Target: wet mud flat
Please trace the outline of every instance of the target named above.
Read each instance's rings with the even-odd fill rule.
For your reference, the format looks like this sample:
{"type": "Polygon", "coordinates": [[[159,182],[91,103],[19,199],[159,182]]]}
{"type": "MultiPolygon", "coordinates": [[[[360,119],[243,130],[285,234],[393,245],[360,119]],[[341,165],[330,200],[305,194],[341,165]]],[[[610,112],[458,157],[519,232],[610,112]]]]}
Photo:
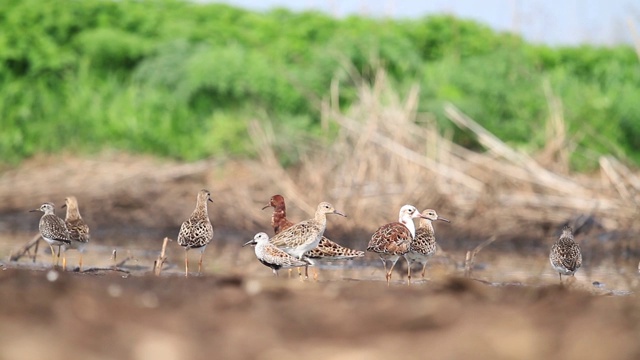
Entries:
{"type": "Polygon", "coordinates": [[[259,274],[208,274],[186,278],[178,274],[128,274],[109,270],[86,273],[53,271],[2,264],[0,272],[0,346],[3,358],[96,359],[227,359],[387,359],[400,356],[404,358],[475,359],[637,359],[640,355],[640,302],[636,295],[608,296],[557,285],[529,286],[491,286],[474,280],[455,277],[419,282],[410,286],[397,282],[388,287],[384,281],[341,279],[313,281],[259,274]]]}

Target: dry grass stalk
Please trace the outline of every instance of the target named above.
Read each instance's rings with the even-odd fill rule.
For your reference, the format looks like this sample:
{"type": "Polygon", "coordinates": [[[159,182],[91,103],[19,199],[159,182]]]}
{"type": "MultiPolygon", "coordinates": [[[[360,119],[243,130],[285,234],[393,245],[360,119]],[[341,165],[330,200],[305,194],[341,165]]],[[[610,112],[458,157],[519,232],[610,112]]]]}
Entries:
{"type": "Polygon", "coordinates": [[[623,200],[632,200],[631,194],[627,188],[625,183],[620,175],[615,169],[612,163],[609,158],[605,157],[599,157],[599,163],[602,171],[620,195],[623,200]]]}
{"type": "Polygon", "coordinates": [[[40,238],[41,240],[41,235],[37,234],[28,242],[11,254],[9,258],[10,261],[18,261],[22,257],[28,255],[32,256],[32,261],[35,262],[37,254],[40,238]],[[33,254],[31,255],[31,251],[32,247],[34,250],[33,254]]]}
{"type": "Polygon", "coordinates": [[[553,169],[567,175],[569,168],[569,151],[567,147],[566,124],[565,126],[563,106],[561,99],[554,94],[549,79],[544,80],[543,87],[549,110],[549,115],[546,126],[546,143],[540,154],[538,154],[537,159],[539,162],[549,168],[553,169]]]}
{"type": "Polygon", "coordinates": [[[476,246],[472,251],[466,251],[465,262],[465,268],[464,277],[471,277],[475,259],[475,256],[485,247],[489,245],[495,241],[497,237],[493,236],[476,246]]]}
{"type": "Polygon", "coordinates": [[[332,121],[339,126],[339,132],[331,145],[307,144],[308,148],[295,172],[281,168],[271,145],[273,141],[257,122],[252,123],[250,131],[259,149],[263,165],[259,170],[273,180],[279,190],[289,195],[294,206],[312,212],[305,200],[314,197],[332,202],[358,220],[339,224],[345,231],[356,227],[371,229],[395,217],[396,209],[408,202],[420,207],[443,207],[479,234],[497,234],[516,229],[529,232],[532,236],[545,235],[529,231],[549,222],[559,224],[577,215],[586,213],[600,218],[608,230],[629,223],[638,211],[637,202],[630,202],[640,186],[636,175],[617,161],[603,160],[608,175],[617,174],[614,179],[620,189],[614,192],[608,182],[565,174],[570,152],[560,101],[547,89],[550,112],[547,148],[542,151],[545,167],[533,158],[510,147],[452,105],[445,105],[445,113],[455,124],[472,132],[489,152],[479,153],[463,148],[442,136],[433,122],[427,126],[416,125],[419,89],[411,88],[405,101],[387,84],[384,72],[379,72],[373,85],[363,84],[359,90],[359,98],[346,112],[338,107],[339,84],[333,83],[329,100],[321,105],[323,121],[332,121]]]}
{"type": "Polygon", "coordinates": [[[290,177],[288,172],[283,168],[278,161],[272,146],[274,135],[269,136],[267,131],[264,130],[257,121],[252,121],[249,125],[249,133],[253,140],[259,150],[262,165],[265,170],[265,175],[271,178],[271,180],[281,188],[284,193],[288,195],[287,200],[297,206],[302,208],[312,214],[315,210],[315,206],[308,203],[305,199],[309,199],[304,194],[305,192],[300,189],[295,180],[290,177]]]}
{"type": "Polygon", "coordinates": [[[582,193],[587,194],[589,192],[576,182],[557,174],[551,172],[541,166],[529,156],[516,151],[507,145],[470,118],[465,115],[452,104],[445,104],[445,112],[450,120],[460,127],[465,128],[473,132],[477,137],[480,143],[486,147],[490,151],[512,163],[527,170],[529,176],[532,181],[539,185],[565,193],[582,193]]]}
{"type": "Polygon", "coordinates": [[[163,241],[161,251],[158,257],[154,262],[153,268],[154,270],[154,275],[159,276],[162,270],[162,268],[167,259],[166,255],[166,250],[167,244],[170,239],[166,236],[163,241]]]}

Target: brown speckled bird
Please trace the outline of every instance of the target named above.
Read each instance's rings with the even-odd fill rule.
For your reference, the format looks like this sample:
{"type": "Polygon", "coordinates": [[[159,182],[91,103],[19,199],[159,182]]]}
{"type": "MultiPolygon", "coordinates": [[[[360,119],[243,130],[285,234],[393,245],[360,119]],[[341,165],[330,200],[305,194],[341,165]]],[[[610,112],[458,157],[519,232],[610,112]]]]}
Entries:
{"type": "MultiPolygon", "coordinates": [[[[65,199],[65,204],[61,207],[66,209],[65,223],[69,232],[71,242],[68,248],[77,249],[80,255],[79,258],[79,269],[82,270],[83,253],[86,246],[90,239],[90,233],[88,225],[85,223],[80,214],[77,200],[74,196],[70,196],[65,199]]],[[[66,268],[66,263],[63,258],[63,267],[66,268]]]]}
{"type": "Polygon", "coordinates": [[[410,250],[404,255],[408,265],[410,268],[413,261],[422,264],[422,278],[425,277],[426,264],[428,259],[436,253],[436,243],[435,232],[432,223],[432,221],[442,220],[440,221],[450,222],[450,221],[437,215],[436,210],[426,209],[421,213],[423,217],[419,221],[418,228],[416,229],[415,236],[410,245],[410,250]]]}
{"type": "Polygon", "coordinates": [[[249,245],[255,245],[255,254],[259,261],[264,265],[272,269],[274,275],[278,276],[278,270],[282,268],[300,267],[310,264],[305,258],[301,260],[292,256],[270,243],[268,235],[261,231],[260,233],[256,234],[252,240],[244,244],[243,247],[249,245]]]}
{"type": "Polygon", "coordinates": [[[61,251],[64,246],[68,246],[71,242],[69,233],[64,220],[55,215],[55,207],[53,203],[47,203],[42,204],[39,209],[30,210],[30,212],[35,212],[40,211],[44,213],[39,222],[39,230],[42,237],[48,244],[51,250],[52,256],[52,265],[57,265],[59,260],[61,251]],[[57,258],[53,246],[58,246],[57,258]]]}
{"type": "Polygon", "coordinates": [[[211,195],[208,190],[204,189],[198,192],[196,206],[192,214],[186,221],[182,223],[178,237],[178,244],[185,248],[185,276],[188,276],[188,251],[191,249],[199,249],[200,253],[200,257],[198,267],[198,272],[201,273],[203,255],[206,247],[212,240],[214,231],[208,215],[207,202],[212,202],[211,195]]]}
{"type": "Polygon", "coordinates": [[[415,225],[413,222],[413,218],[423,217],[417,209],[411,205],[404,205],[399,212],[399,221],[386,224],[377,229],[372,236],[367,248],[367,251],[373,252],[378,254],[383,263],[386,275],[387,284],[389,284],[393,268],[400,257],[409,251],[411,242],[415,235],[415,225]],[[391,261],[391,266],[387,271],[387,261],[391,261]]]}
{"type": "MultiPolygon", "coordinates": [[[[364,256],[364,252],[348,248],[340,245],[323,236],[320,241],[317,247],[305,253],[304,257],[314,260],[340,260],[351,259],[364,256]]],[[[275,235],[286,229],[294,225],[294,223],[288,220],[286,216],[286,207],[284,198],[280,195],[273,195],[268,204],[262,208],[263,210],[269,207],[273,207],[272,219],[271,223],[274,230],[275,235]]],[[[305,276],[307,273],[307,266],[305,266],[305,276]]],[[[317,273],[314,273],[314,278],[317,278],[317,273]]]]}
{"type": "Polygon", "coordinates": [[[299,259],[302,259],[305,253],[317,247],[323,236],[326,226],[326,214],[337,214],[345,217],[347,216],[337,211],[329,202],[321,202],[318,206],[315,215],[313,219],[306,220],[293,225],[281,231],[270,239],[270,243],[299,259]]]}
{"type": "Polygon", "coordinates": [[[562,275],[569,275],[574,276],[575,272],[582,266],[582,257],[580,247],[574,240],[571,226],[565,226],[559,239],[552,245],[549,257],[552,266],[559,274],[561,284],[562,282],[562,275]]]}

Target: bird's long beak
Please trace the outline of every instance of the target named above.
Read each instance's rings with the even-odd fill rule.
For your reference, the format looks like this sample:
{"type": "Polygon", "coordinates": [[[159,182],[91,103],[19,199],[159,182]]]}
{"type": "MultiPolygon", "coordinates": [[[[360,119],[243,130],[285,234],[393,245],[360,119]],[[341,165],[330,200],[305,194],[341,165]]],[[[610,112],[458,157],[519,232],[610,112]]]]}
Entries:
{"type": "Polygon", "coordinates": [[[258,243],[253,239],[249,241],[242,245],[242,247],[244,247],[248,245],[254,245],[258,243]]]}
{"type": "Polygon", "coordinates": [[[342,215],[340,216],[347,217],[347,215],[336,210],[334,210],[333,214],[342,215]]]}
{"type": "Polygon", "coordinates": [[[444,218],[438,216],[438,219],[436,220],[440,220],[450,223],[450,219],[449,221],[448,219],[444,218]]]}
{"type": "Polygon", "coordinates": [[[263,207],[262,206],[262,210],[264,210],[269,207],[271,207],[271,204],[270,203],[268,204],[263,207]]]}
{"type": "Polygon", "coordinates": [[[66,208],[67,207],[66,203],[62,205],[61,208],[66,208]]]}
{"type": "Polygon", "coordinates": [[[34,210],[29,210],[29,212],[38,212],[41,210],[39,209],[32,209],[34,210]]]}

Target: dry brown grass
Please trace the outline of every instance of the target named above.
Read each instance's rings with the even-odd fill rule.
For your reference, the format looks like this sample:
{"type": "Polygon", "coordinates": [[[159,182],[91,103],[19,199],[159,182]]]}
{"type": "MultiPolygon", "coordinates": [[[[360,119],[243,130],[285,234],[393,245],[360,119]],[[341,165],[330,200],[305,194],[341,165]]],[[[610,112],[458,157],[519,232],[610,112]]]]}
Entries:
{"type": "Polygon", "coordinates": [[[454,225],[477,235],[508,234],[527,232],[533,237],[547,235],[549,229],[566,222],[572,222],[582,215],[594,218],[607,230],[622,229],[638,230],[637,216],[640,202],[640,177],[614,157],[601,157],[600,162],[600,176],[572,175],[568,169],[568,159],[573,148],[564,123],[561,101],[546,87],[550,113],[547,126],[548,140],[539,153],[526,154],[507,145],[451,104],[445,106],[446,115],[456,125],[473,133],[486,151],[474,152],[459,146],[443,135],[432,120],[425,127],[416,123],[426,117],[417,113],[419,89],[413,87],[404,100],[389,86],[384,71],[379,71],[373,86],[361,86],[358,101],[344,113],[336,103],[338,87],[334,86],[329,101],[322,104],[323,120],[339,125],[339,133],[335,142],[328,146],[319,145],[307,154],[299,169],[295,172],[280,168],[272,144],[280,140],[263,125],[254,121],[250,132],[259,149],[264,167],[259,170],[278,186],[289,202],[311,213],[317,200],[326,199],[347,212],[356,220],[338,224],[346,230],[356,228],[375,229],[377,225],[394,220],[397,209],[405,203],[411,203],[420,208],[432,207],[454,219],[454,225]]]}

